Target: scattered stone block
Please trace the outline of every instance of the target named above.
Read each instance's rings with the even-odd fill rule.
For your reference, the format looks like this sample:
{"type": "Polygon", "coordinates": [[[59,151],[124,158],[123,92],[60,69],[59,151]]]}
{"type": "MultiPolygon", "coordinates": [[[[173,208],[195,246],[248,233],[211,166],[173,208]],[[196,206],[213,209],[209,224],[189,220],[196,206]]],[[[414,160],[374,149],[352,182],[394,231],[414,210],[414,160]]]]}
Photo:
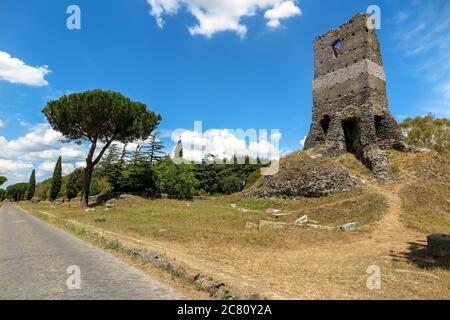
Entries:
{"type": "Polygon", "coordinates": [[[32,202],[30,203],[36,204],[40,202],[42,200],[38,197],[33,197],[30,201],[32,202]]]}
{"type": "Polygon", "coordinates": [[[147,252],[147,257],[150,259],[159,259],[160,255],[161,255],[160,252],[151,250],[147,252]]]}
{"type": "Polygon", "coordinates": [[[287,223],[281,222],[277,222],[261,220],[259,223],[259,229],[265,229],[263,228],[270,229],[281,229],[289,226],[289,224],[287,223]]]}
{"type": "Polygon", "coordinates": [[[444,234],[434,234],[427,237],[428,247],[428,253],[433,256],[438,257],[443,257],[450,256],[450,235],[444,234]]]}
{"type": "Polygon", "coordinates": [[[98,195],[94,195],[96,196],[90,196],[89,199],[89,204],[91,204],[95,205],[100,204],[100,196],[98,195]]]}
{"type": "Polygon", "coordinates": [[[303,226],[305,226],[312,229],[323,230],[334,230],[334,228],[330,226],[325,226],[317,224],[306,224],[303,226]]]}
{"type": "Polygon", "coordinates": [[[81,201],[81,197],[75,197],[77,198],[73,198],[68,201],[71,203],[80,203],[81,201]]]}
{"type": "Polygon", "coordinates": [[[258,229],[258,225],[254,223],[250,222],[247,222],[245,225],[245,229],[250,230],[256,230],[258,229]]]}
{"type": "Polygon", "coordinates": [[[431,152],[431,149],[427,148],[413,147],[409,147],[409,152],[416,153],[427,153],[431,152]]]}
{"type": "Polygon", "coordinates": [[[110,199],[112,200],[108,200],[106,203],[106,207],[109,208],[113,208],[116,202],[116,199],[110,199]]]}
{"type": "Polygon", "coordinates": [[[302,225],[306,224],[310,221],[307,215],[305,215],[301,217],[297,220],[295,222],[296,225],[302,225]]]}
{"type": "Polygon", "coordinates": [[[161,194],[161,199],[165,200],[169,199],[169,195],[167,194],[161,194]]]}
{"type": "Polygon", "coordinates": [[[238,207],[237,206],[236,204],[230,204],[229,206],[234,209],[238,207]]]}
{"type": "Polygon", "coordinates": [[[60,199],[56,199],[53,201],[53,205],[56,206],[62,205],[65,201],[65,199],[58,198],[60,199]]]}
{"type": "Polygon", "coordinates": [[[89,213],[94,212],[97,210],[94,208],[87,208],[89,209],[85,209],[85,212],[89,213]]]}
{"type": "Polygon", "coordinates": [[[220,283],[216,282],[211,278],[206,276],[201,275],[195,280],[195,284],[204,290],[212,295],[215,295],[218,291],[221,288],[225,286],[224,283],[220,283]]]}
{"type": "Polygon", "coordinates": [[[352,231],[358,229],[360,225],[359,222],[353,222],[345,224],[341,226],[340,225],[340,230],[343,231],[352,231]]]}
{"type": "Polygon", "coordinates": [[[281,210],[277,209],[270,208],[266,210],[266,213],[273,215],[273,214],[277,214],[281,212],[281,210]]]}

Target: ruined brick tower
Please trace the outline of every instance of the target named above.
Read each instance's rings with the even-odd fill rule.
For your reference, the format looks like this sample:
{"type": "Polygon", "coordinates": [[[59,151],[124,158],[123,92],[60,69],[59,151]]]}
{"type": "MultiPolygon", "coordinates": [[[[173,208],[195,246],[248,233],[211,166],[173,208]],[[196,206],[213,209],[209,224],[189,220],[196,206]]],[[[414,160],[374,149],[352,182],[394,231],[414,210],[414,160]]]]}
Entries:
{"type": "Polygon", "coordinates": [[[315,78],[313,82],[313,116],[311,128],[305,143],[305,148],[310,148],[319,145],[326,145],[329,154],[337,154],[344,151],[353,153],[380,177],[386,176],[389,172],[389,165],[386,157],[382,149],[391,148],[406,150],[400,128],[388,110],[388,100],[386,92],[386,82],[380,48],[375,29],[370,27],[373,20],[366,14],[358,14],[345,24],[316,38],[315,43],[315,78]]]}

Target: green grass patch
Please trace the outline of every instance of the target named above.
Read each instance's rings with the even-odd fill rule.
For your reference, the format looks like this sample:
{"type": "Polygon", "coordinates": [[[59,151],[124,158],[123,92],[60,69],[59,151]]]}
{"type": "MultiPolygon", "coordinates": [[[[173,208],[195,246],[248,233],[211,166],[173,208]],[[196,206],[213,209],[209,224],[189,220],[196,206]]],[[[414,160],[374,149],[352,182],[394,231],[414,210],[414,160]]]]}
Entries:
{"type": "Polygon", "coordinates": [[[373,174],[371,170],[364,165],[361,161],[356,158],[354,154],[349,153],[345,153],[337,157],[337,162],[344,167],[364,178],[368,179],[373,178],[373,174]]]}

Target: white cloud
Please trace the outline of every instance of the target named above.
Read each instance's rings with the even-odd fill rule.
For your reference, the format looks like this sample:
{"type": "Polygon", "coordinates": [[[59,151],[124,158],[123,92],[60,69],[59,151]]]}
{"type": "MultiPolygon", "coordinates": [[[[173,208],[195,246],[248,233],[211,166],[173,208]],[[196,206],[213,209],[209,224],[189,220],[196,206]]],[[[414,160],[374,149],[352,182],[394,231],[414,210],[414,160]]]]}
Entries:
{"type": "Polygon", "coordinates": [[[301,147],[303,148],[305,144],[307,137],[308,136],[304,136],[303,139],[302,138],[299,142],[301,147]]]}
{"type": "Polygon", "coordinates": [[[31,160],[48,160],[57,159],[60,155],[66,161],[75,161],[85,158],[86,151],[84,147],[80,145],[72,144],[68,144],[68,145],[60,147],[61,148],[43,150],[41,151],[31,152],[23,156],[24,159],[31,160]]]}
{"type": "Polygon", "coordinates": [[[27,170],[31,169],[33,167],[32,163],[19,161],[8,160],[4,159],[0,159],[0,172],[1,174],[5,174],[11,172],[19,172],[26,169],[27,170]]]}
{"type": "Polygon", "coordinates": [[[264,11],[268,26],[272,28],[278,28],[281,24],[281,20],[302,14],[300,8],[295,4],[296,0],[146,0],[150,6],[150,14],[154,16],[159,27],[163,29],[164,23],[163,16],[177,14],[181,8],[186,8],[197,20],[198,24],[189,28],[191,35],[202,35],[210,38],[216,33],[226,31],[232,31],[237,33],[240,37],[244,37],[247,32],[247,27],[241,21],[243,17],[255,16],[258,11],[264,11]]]}
{"type": "Polygon", "coordinates": [[[86,164],[86,162],[82,161],[77,162],[75,163],[75,167],[76,169],[81,168],[85,168],[86,164]]]}
{"type": "MultiPolygon", "coordinates": [[[[19,161],[15,160],[3,159],[0,158],[0,175],[6,176],[8,179],[7,185],[16,182],[21,181],[25,181],[28,177],[34,165],[30,162],[19,161]]],[[[0,139],[1,141],[1,136],[0,139]]],[[[1,186],[4,187],[6,186],[1,186]]]]}
{"type": "Polygon", "coordinates": [[[25,64],[25,62],[13,57],[9,54],[0,50],[0,80],[7,81],[16,84],[23,84],[33,86],[45,86],[49,84],[45,77],[50,71],[47,66],[35,67],[29,66],[25,64]]]}
{"type": "Polygon", "coordinates": [[[49,124],[40,124],[33,126],[27,134],[14,140],[9,141],[4,137],[0,137],[0,147],[2,151],[0,158],[13,160],[18,159],[26,161],[55,161],[60,156],[62,156],[64,162],[74,162],[84,160],[87,151],[85,146],[72,143],[64,143],[62,134],[52,129],[49,124]]]}
{"type": "Polygon", "coordinates": [[[37,167],[37,176],[47,178],[53,171],[55,163],[59,156],[63,156],[63,174],[67,174],[75,168],[73,162],[82,161],[85,157],[86,151],[84,146],[71,143],[65,145],[62,141],[63,136],[51,128],[49,124],[39,124],[30,128],[28,133],[23,136],[13,140],[8,141],[5,137],[0,137],[0,173],[8,178],[8,184],[27,181],[32,169],[37,167]]]}
{"type": "Polygon", "coordinates": [[[62,147],[62,142],[63,136],[59,133],[50,128],[49,124],[39,124],[32,128],[31,131],[24,136],[9,142],[5,140],[0,144],[4,151],[1,157],[14,158],[20,156],[25,156],[32,152],[40,152],[57,148],[62,147]]]}
{"type": "Polygon", "coordinates": [[[164,24],[164,22],[162,18],[162,15],[167,14],[176,14],[179,9],[181,2],[182,1],[176,0],[147,0],[150,6],[150,14],[155,17],[157,23],[160,28],[163,28],[164,24]]]}
{"type": "Polygon", "coordinates": [[[281,133],[272,133],[270,141],[260,134],[258,138],[257,132],[248,131],[246,132],[239,130],[234,131],[226,129],[222,130],[218,129],[211,129],[204,133],[186,130],[179,134],[175,134],[171,137],[174,144],[181,140],[183,148],[183,158],[188,161],[200,162],[204,159],[210,158],[219,159],[233,159],[233,157],[242,157],[249,156],[254,159],[259,158],[274,160],[279,159],[280,153],[278,143],[281,138],[281,133]]]}
{"type": "MultiPolygon", "coordinates": [[[[51,175],[55,169],[56,161],[43,161],[39,166],[37,172],[36,170],[36,175],[39,177],[51,175]]],[[[75,168],[75,165],[71,163],[62,163],[62,173],[63,175],[67,175],[71,173],[75,168]]]]}
{"type": "Polygon", "coordinates": [[[292,17],[297,15],[301,15],[302,13],[299,7],[296,6],[293,1],[284,1],[277,6],[272,9],[268,10],[264,15],[266,19],[268,19],[267,25],[272,28],[278,28],[281,24],[280,20],[283,19],[292,17]]]}
{"type": "Polygon", "coordinates": [[[4,123],[0,118],[0,128],[4,127],[4,123]]]}
{"type": "Polygon", "coordinates": [[[27,122],[23,120],[20,120],[19,123],[22,127],[27,128],[31,127],[31,125],[27,122]]]}

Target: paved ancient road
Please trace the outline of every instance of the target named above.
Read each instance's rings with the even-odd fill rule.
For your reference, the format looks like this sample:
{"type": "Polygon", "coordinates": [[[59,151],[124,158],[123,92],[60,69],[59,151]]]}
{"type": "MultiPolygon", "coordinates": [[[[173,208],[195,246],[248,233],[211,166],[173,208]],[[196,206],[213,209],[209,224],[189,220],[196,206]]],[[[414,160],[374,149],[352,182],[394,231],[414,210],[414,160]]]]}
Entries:
{"type": "MultiPolygon", "coordinates": [[[[147,300],[164,299],[182,299],[182,295],[164,284],[147,276],[138,270],[131,267],[105,252],[71,235],[65,233],[31,216],[10,204],[5,204],[0,210],[0,299],[35,299],[39,300],[56,299],[101,299],[116,300],[143,299],[147,300]],[[67,273],[68,266],[76,266],[80,267],[81,290],[69,290],[66,283],[71,275],[67,273]]],[[[77,282],[68,282],[73,284],[77,282]]]]}

